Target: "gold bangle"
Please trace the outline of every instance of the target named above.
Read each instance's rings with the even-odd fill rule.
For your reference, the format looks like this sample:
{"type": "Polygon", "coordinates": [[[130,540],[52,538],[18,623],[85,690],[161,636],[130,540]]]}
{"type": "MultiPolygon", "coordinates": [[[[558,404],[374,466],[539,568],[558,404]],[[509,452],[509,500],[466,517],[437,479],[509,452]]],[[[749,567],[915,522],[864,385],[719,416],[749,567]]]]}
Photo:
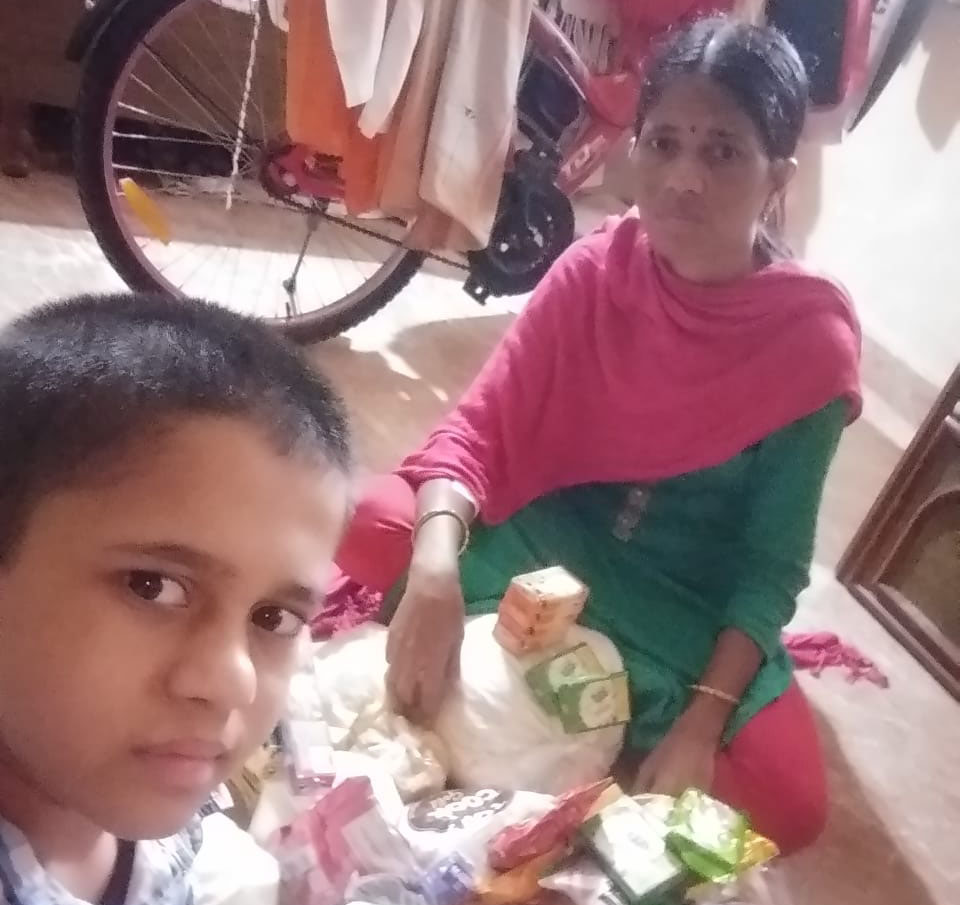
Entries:
{"type": "Polygon", "coordinates": [[[728,693],[704,684],[691,684],[689,687],[692,691],[708,695],[735,706],[740,705],[740,699],[728,693]]]}
{"type": "Polygon", "coordinates": [[[444,516],[449,516],[455,519],[459,523],[462,530],[462,541],[458,552],[458,556],[462,555],[468,547],[470,539],[470,526],[466,519],[454,509],[442,508],[428,511],[420,516],[415,523],[412,534],[412,543],[415,543],[418,535],[420,531],[427,522],[437,517],[444,516]]]}

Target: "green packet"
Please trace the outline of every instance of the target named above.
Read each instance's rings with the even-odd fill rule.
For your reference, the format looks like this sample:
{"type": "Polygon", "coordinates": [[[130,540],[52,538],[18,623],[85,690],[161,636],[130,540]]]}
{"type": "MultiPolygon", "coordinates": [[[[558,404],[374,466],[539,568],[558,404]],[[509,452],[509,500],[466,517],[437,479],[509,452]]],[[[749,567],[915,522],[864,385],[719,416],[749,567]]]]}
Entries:
{"type": "Polygon", "coordinates": [[[665,843],[666,827],[661,817],[625,795],[604,808],[581,827],[580,834],[600,862],[606,872],[630,905],[658,905],[671,899],[670,894],[682,888],[689,878],[681,861],[668,850],[665,843]]]}
{"type": "Polygon", "coordinates": [[[587,643],[582,643],[563,650],[530,668],[525,675],[525,679],[539,705],[549,716],[560,716],[560,707],[557,692],[564,685],[584,678],[604,676],[605,671],[593,649],[587,643]]]}
{"type": "Polygon", "coordinates": [[[745,840],[749,826],[747,819],[734,809],[691,787],[678,798],[668,819],[667,845],[689,869],[705,880],[716,880],[727,877],[736,871],[743,857],[745,840]]]}
{"type": "Polygon", "coordinates": [[[626,671],[610,675],[583,679],[562,685],[557,691],[558,715],[565,732],[572,734],[597,730],[608,727],[628,723],[630,718],[629,688],[626,671]]]}

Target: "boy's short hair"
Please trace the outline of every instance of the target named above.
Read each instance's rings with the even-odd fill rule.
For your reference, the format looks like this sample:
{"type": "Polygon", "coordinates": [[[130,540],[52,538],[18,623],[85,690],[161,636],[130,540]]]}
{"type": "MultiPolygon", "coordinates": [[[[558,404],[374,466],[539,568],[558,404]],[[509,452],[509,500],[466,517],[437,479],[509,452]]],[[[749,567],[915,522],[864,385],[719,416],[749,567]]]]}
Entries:
{"type": "Polygon", "coordinates": [[[127,293],[111,295],[83,295],[46,305],[0,330],[0,562],[11,553],[37,500],[54,489],[97,480],[97,470],[110,466],[136,441],[147,439],[175,415],[201,414],[247,417],[264,427],[281,453],[319,454],[338,469],[349,469],[349,435],[344,405],[329,383],[308,365],[291,345],[260,321],[200,300],[171,298],[155,294],[127,293]]]}

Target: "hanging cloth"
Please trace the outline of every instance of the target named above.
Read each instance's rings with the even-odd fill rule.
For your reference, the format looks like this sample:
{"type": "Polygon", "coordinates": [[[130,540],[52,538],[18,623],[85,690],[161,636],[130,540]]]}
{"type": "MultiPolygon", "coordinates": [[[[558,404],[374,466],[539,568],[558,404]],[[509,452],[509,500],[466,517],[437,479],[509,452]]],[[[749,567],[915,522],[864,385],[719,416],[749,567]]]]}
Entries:
{"type": "Polygon", "coordinates": [[[321,154],[341,158],[340,174],[345,186],[345,204],[351,214],[365,213],[377,207],[377,174],[380,166],[381,138],[368,139],[357,129],[357,111],[348,110],[333,47],[325,0],[288,0],[287,9],[288,23],[286,118],[287,131],[292,142],[307,145],[321,154]]]}
{"type": "Polygon", "coordinates": [[[392,114],[408,75],[421,32],[424,16],[424,0],[396,0],[384,38],[375,78],[372,95],[365,105],[358,122],[361,133],[370,138],[386,130],[392,114]]]}
{"type": "Polygon", "coordinates": [[[367,103],[373,95],[378,65],[382,51],[389,0],[325,0],[331,43],[339,69],[346,106],[352,108],[367,103]]]}

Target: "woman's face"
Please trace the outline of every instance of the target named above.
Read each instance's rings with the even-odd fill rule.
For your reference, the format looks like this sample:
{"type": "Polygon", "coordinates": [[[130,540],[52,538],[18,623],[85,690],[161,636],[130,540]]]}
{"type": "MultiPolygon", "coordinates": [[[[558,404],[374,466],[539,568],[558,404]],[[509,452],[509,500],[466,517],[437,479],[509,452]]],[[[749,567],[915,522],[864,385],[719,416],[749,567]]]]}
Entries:
{"type": "Polygon", "coordinates": [[[787,183],[796,165],[792,160],[770,161],[755,125],[727,91],[704,76],[693,74],[676,77],[646,116],[634,153],[637,199],[652,245],[683,277],[704,282],[724,281],[743,274],[753,268],[756,234],[765,209],[787,183]]]}

